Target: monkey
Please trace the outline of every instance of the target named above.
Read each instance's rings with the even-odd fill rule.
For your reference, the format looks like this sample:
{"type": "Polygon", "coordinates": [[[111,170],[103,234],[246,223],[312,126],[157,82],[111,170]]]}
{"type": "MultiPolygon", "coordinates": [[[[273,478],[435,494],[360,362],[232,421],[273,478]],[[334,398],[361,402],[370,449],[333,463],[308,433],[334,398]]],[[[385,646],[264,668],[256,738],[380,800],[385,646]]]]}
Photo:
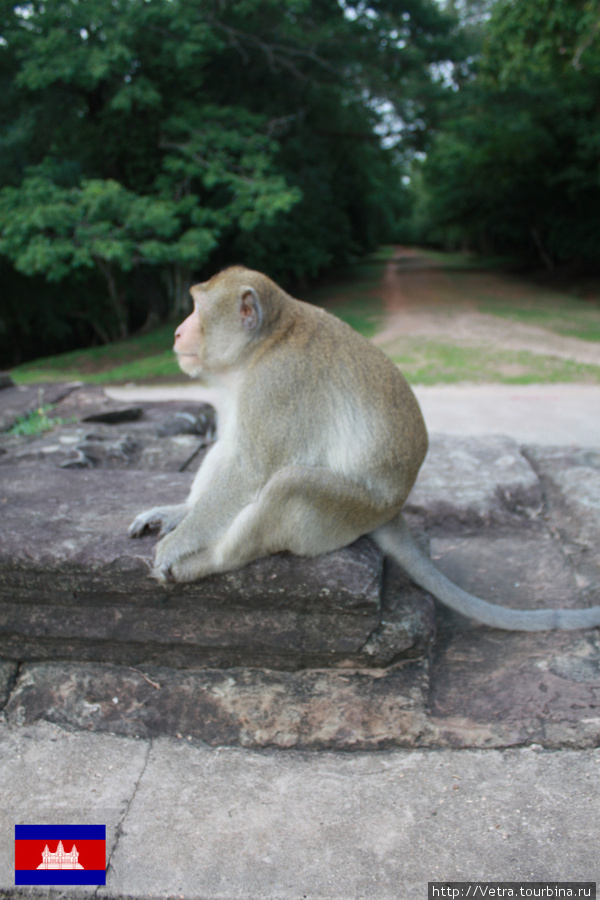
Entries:
{"type": "Polygon", "coordinates": [[[130,537],[139,537],[150,531],[159,531],[152,574],[159,582],[188,582],[237,569],[257,559],[284,551],[308,558],[342,548],[365,534],[400,563],[412,580],[454,610],[487,625],[508,630],[576,629],[600,625],[600,606],[579,610],[522,610],[505,608],[470,595],[447,579],[415,543],[401,512],[427,452],[428,438],[422,413],[414,393],[396,365],[367,339],[327,311],[294,298],[263,273],[235,265],[190,289],[194,309],[175,332],[174,348],[180,368],[191,377],[218,385],[223,397],[219,435],[202,462],[185,503],[153,508],[138,515],[129,528],[130,537]]]}

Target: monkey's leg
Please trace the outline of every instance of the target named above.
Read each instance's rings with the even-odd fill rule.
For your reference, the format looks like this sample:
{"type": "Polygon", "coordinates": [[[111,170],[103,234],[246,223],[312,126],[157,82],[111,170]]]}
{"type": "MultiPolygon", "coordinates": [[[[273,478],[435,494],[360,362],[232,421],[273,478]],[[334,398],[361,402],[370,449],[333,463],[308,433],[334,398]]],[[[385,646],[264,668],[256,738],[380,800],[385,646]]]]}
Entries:
{"type": "Polygon", "coordinates": [[[388,500],[377,502],[366,488],[323,468],[288,467],[279,471],[266,485],[255,500],[244,507],[218,539],[200,553],[191,554],[174,562],[167,571],[157,572],[157,577],[170,575],[176,581],[192,581],[212,573],[230,571],[261,557],[286,550],[302,556],[314,556],[343,547],[387,521],[398,511],[398,505],[391,506],[388,500]]]}
{"type": "Polygon", "coordinates": [[[140,537],[149,532],[158,530],[161,535],[167,534],[176,528],[188,512],[188,505],[184,503],[182,504],[158,507],[147,510],[139,514],[134,520],[128,530],[129,537],[140,537]]]}

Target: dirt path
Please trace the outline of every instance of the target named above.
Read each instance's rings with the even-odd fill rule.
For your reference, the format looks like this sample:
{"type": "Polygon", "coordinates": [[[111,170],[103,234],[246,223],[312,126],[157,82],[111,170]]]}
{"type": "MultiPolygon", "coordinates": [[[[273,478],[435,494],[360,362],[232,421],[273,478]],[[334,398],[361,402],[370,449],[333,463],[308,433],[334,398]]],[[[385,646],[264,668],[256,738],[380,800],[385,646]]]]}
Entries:
{"type": "Polygon", "coordinates": [[[496,272],[469,272],[461,282],[466,289],[461,290],[457,281],[432,261],[415,251],[399,248],[387,267],[383,279],[382,290],[386,313],[385,325],[373,341],[392,354],[394,343],[409,336],[439,339],[472,346],[491,345],[503,350],[526,351],[536,354],[556,357],[586,364],[600,365],[600,343],[556,334],[543,328],[521,323],[479,311],[473,298],[477,296],[509,296],[524,288],[514,281],[496,272]]]}

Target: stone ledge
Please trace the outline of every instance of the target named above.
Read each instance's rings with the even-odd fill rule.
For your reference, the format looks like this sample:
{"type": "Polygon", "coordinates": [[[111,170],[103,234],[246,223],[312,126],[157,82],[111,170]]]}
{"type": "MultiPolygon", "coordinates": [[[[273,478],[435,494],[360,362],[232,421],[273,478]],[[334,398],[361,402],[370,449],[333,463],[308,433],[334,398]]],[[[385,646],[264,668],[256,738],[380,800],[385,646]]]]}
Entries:
{"type": "MultiPolygon", "coordinates": [[[[394,568],[384,568],[380,552],[366,539],[319,559],[303,560],[284,554],[200,583],[166,589],[148,578],[155,538],[132,541],[125,536],[128,524],[142,508],[185,499],[204,444],[211,441],[215,422],[211,408],[179,403],[151,403],[127,407],[107,398],[101,388],[79,385],[50,385],[44,398],[56,400],[55,414],[78,421],[33,438],[0,437],[0,653],[16,660],[75,659],[131,665],[247,666],[295,669],[310,666],[383,666],[424,654],[433,633],[431,601],[394,568]]],[[[547,448],[520,448],[508,438],[494,436],[476,440],[437,435],[406,508],[413,523],[430,531],[435,558],[451,578],[489,599],[522,607],[545,605],[569,606],[594,602],[600,529],[597,496],[598,454],[591,451],[552,451],[547,448]],[[497,549],[519,576],[507,580],[497,549]]],[[[0,392],[0,413],[38,403],[39,387],[9,388],[0,392]]]]}
{"type": "Polygon", "coordinates": [[[143,738],[166,736],[216,746],[318,750],[369,750],[391,748],[505,748],[535,743],[548,748],[597,746],[600,739],[600,675],[600,647],[594,633],[508,634],[482,627],[444,632],[430,663],[423,658],[383,669],[281,671],[251,668],[177,670],[162,666],[127,667],[96,663],[58,662],[26,663],[20,669],[15,683],[15,670],[5,669],[5,693],[11,693],[3,714],[11,725],[30,725],[44,720],[68,729],[143,738]]]}
{"type": "Polygon", "coordinates": [[[440,529],[498,524],[514,525],[516,519],[532,516],[539,512],[543,504],[542,488],[535,471],[521,452],[517,443],[510,438],[494,435],[476,439],[437,434],[431,436],[428,453],[413,490],[407,499],[406,510],[415,514],[424,525],[440,529]]]}
{"type": "Polygon", "coordinates": [[[331,665],[386,665],[403,655],[410,657],[423,652],[432,633],[432,615],[422,592],[414,590],[397,574],[404,589],[403,602],[397,601],[396,581],[390,580],[387,602],[383,590],[383,560],[380,551],[365,537],[348,548],[307,561],[287,554],[260,560],[246,568],[188,585],[161,586],[148,576],[156,538],[129,539],[126,532],[129,523],[144,506],[186,497],[192,478],[190,474],[55,469],[5,466],[1,496],[3,515],[0,524],[0,655],[14,659],[75,659],[136,665],[209,666],[253,665],[289,668],[331,665]]]}

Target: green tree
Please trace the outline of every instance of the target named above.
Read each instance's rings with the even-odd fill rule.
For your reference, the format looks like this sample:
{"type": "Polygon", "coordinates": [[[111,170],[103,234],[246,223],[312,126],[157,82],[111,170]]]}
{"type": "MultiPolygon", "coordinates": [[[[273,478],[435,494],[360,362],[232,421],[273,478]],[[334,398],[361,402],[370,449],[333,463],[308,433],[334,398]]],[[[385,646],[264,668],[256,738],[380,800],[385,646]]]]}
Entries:
{"type": "MultiPolygon", "coordinates": [[[[283,280],[308,278],[390,237],[400,209],[399,144],[383,137],[400,121],[403,141],[417,148],[427,130],[427,111],[441,91],[432,66],[453,55],[453,19],[432,0],[377,0],[352,4],[330,0],[36,0],[19,4],[0,0],[0,254],[12,286],[41,278],[62,284],[66,301],[60,305],[65,342],[82,340],[81,321],[87,322],[95,337],[121,335],[145,322],[149,302],[160,316],[180,310],[190,280],[232,260],[257,265],[283,280]],[[140,277],[145,285],[162,285],[164,302],[153,287],[146,303],[138,297],[140,277]],[[98,312],[98,295],[108,296],[107,314],[98,312]]],[[[11,350],[20,341],[11,325],[10,303],[0,313],[12,335],[11,350]]]]}
{"type": "Polygon", "coordinates": [[[600,92],[600,2],[594,0],[533,0],[523,5],[501,0],[494,4],[474,79],[466,83],[457,94],[424,165],[420,201],[422,233],[450,243],[461,241],[481,250],[504,250],[523,255],[537,254],[549,268],[562,261],[598,262],[600,225],[600,113],[597,100],[600,92]]]}

